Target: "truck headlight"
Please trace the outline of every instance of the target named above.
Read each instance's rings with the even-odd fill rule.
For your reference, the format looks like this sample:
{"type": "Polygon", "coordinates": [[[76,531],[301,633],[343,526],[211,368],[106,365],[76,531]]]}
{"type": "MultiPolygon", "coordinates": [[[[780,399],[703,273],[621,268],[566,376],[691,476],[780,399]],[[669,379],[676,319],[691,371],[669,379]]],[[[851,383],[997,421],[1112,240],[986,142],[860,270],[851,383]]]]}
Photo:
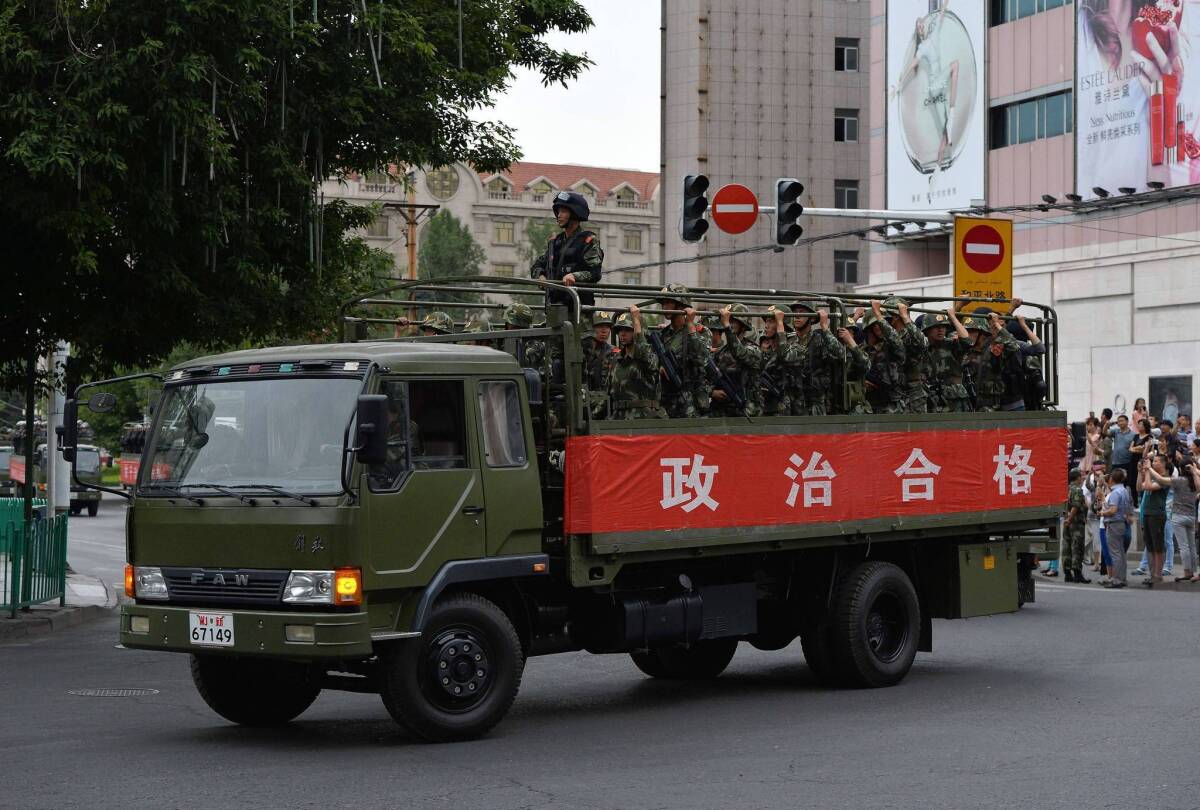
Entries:
{"type": "Polygon", "coordinates": [[[333,589],[334,571],[292,571],[285,584],[283,595],[283,603],[298,603],[333,604],[333,589]]]}
{"type": "Polygon", "coordinates": [[[166,600],[169,596],[165,580],[160,567],[134,566],[134,598],[152,600],[166,600]]]}

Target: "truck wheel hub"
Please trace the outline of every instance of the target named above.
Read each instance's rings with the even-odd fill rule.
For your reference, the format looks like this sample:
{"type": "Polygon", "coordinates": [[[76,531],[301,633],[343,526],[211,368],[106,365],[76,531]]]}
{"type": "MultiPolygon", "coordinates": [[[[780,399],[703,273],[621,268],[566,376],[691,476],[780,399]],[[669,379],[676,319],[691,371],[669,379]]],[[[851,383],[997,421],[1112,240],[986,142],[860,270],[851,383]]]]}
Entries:
{"type": "Polygon", "coordinates": [[[489,683],[490,669],[487,650],[474,632],[458,629],[445,631],[433,641],[430,648],[430,663],[434,681],[457,709],[481,699],[489,683]]]}

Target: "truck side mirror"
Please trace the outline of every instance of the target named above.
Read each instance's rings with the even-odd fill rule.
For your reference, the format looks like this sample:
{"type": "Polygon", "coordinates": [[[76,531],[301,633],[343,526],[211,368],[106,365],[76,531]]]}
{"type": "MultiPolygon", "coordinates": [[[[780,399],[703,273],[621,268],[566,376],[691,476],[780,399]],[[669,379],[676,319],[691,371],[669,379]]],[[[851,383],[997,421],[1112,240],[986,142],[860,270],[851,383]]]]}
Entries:
{"type": "Polygon", "coordinates": [[[71,463],[75,462],[78,433],[78,402],[72,398],[65,401],[63,420],[63,424],[55,430],[59,432],[60,440],[60,447],[64,460],[71,463]]]}
{"type": "Polygon", "coordinates": [[[388,396],[376,394],[359,395],[357,402],[355,454],[358,460],[365,465],[383,464],[387,457],[387,443],[389,423],[388,396]]]}
{"type": "Polygon", "coordinates": [[[117,402],[116,395],[110,392],[97,392],[88,399],[87,405],[88,409],[94,413],[106,413],[112,411],[117,402]]]}

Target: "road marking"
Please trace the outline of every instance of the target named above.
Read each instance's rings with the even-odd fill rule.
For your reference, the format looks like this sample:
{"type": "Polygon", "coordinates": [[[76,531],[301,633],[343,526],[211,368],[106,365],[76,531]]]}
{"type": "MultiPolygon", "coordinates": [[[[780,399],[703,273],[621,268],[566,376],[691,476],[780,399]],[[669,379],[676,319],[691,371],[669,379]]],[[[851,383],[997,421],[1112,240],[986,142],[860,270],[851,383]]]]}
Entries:
{"type": "Polygon", "coordinates": [[[1000,255],[1002,246],[994,244],[969,243],[964,246],[964,252],[968,254],[991,255],[1000,255]]]}
{"type": "Polygon", "coordinates": [[[1130,585],[1123,589],[1109,589],[1102,586],[1096,587],[1091,586],[1083,587],[1073,587],[1065,585],[1051,585],[1038,582],[1036,586],[1036,591],[1046,590],[1060,592],[1091,593],[1110,592],[1116,590],[1129,590],[1130,585]]]}

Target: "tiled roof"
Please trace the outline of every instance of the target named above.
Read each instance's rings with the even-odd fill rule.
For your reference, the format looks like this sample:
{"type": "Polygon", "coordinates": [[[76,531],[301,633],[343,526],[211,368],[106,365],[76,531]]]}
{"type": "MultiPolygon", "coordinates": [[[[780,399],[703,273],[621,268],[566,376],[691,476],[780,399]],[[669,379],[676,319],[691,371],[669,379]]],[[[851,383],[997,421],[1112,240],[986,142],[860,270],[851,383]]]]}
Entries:
{"type": "MultiPolygon", "coordinates": [[[[624,183],[628,183],[639,195],[641,201],[647,202],[652,198],[659,183],[659,175],[655,173],[568,164],[556,164],[529,162],[517,162],[501,174],[513,183],[514,190],[522,191],[539,178],[544,177],[561,190],[569,189],[585,179],[596,187],[601,198],[606,196],[624,183]]],[[[480,173],[481,181],[486,182],[494,177],[494,173],[480,173]]]]}

